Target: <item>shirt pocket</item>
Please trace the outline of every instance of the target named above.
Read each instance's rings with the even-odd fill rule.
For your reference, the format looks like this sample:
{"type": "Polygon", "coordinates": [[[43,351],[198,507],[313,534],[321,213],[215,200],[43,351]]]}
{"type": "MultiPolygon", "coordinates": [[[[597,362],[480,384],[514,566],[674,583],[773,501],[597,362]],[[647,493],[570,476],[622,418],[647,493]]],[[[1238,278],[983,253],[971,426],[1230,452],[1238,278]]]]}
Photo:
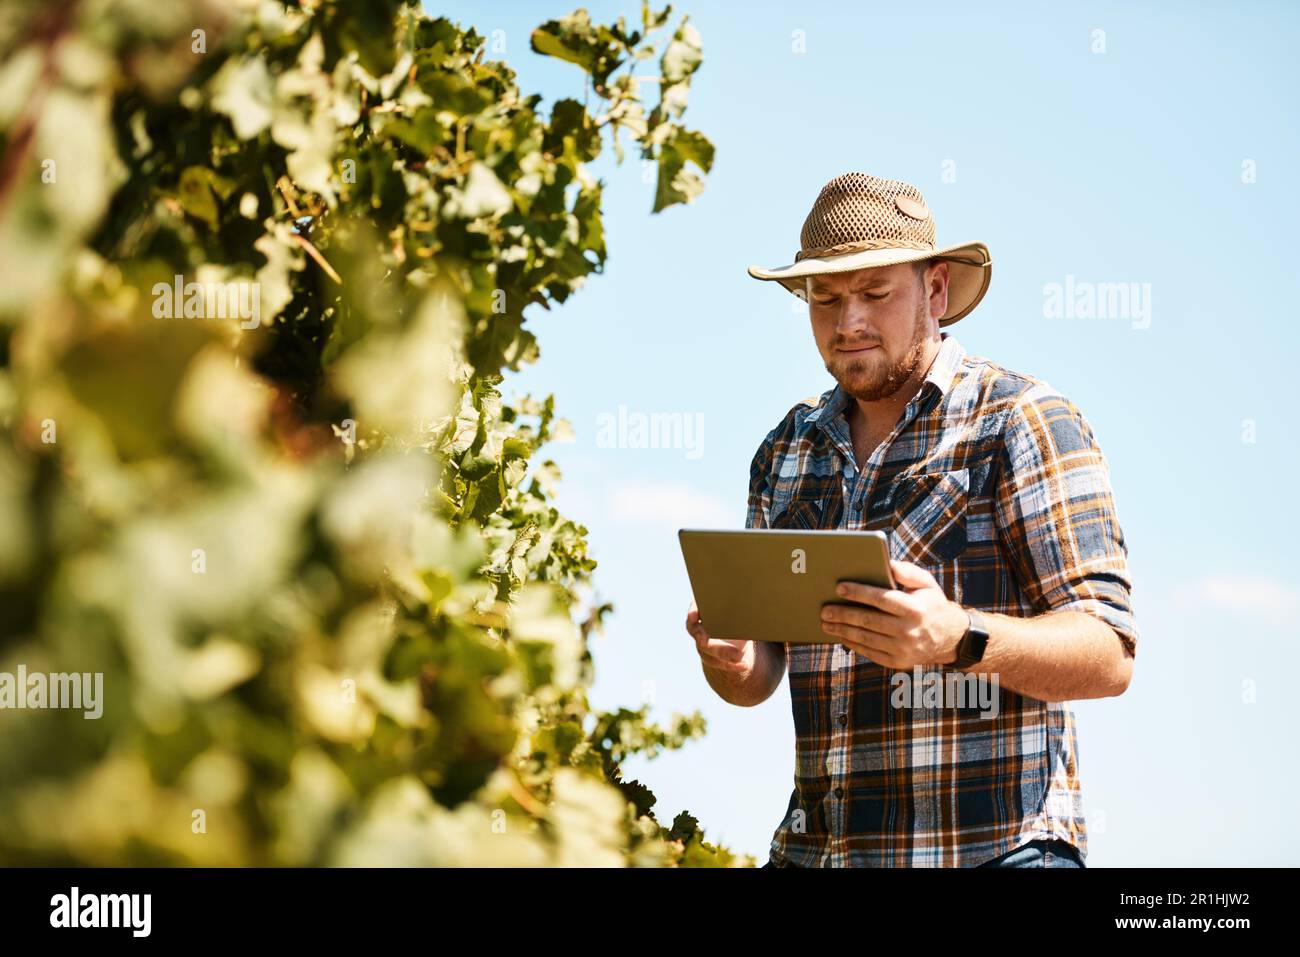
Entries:
{"type": "Polygon", "coordinates": [[[787,506],[771,520],[771,528],[778,529],[815,530],[822,528],[822,508],[820,504],[804,499],[796,498],[788,502],[787,506]]]}
{"type": "Polygon", "coordinates": [[[893,499],[891,543],[893,557],[920,565],[940,565],[950,562],[963,552],[967,545],[967,514],[970,478],[969,469],[917,473],[900,480],[893,499]]]}

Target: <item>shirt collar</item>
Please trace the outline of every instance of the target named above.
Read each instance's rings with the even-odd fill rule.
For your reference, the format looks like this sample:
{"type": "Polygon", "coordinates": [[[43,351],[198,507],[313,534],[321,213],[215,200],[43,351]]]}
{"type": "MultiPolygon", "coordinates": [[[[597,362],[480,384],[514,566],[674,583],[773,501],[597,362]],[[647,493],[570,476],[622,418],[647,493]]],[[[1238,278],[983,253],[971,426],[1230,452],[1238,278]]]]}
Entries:
{"type": "MultiPolygon", "coordinates": [[[[924,395],[931,385],[941,395],[946,395],[952,386],[966,353],[960,342],[948,333],[941,333],[940,347],[917,395],[924,395]]],[[[842,420],[852,400],[846,391],[838,384],[823,397],[822,403],[805,417],[807,421],[826,431],[838,420],[842,420]]]]}

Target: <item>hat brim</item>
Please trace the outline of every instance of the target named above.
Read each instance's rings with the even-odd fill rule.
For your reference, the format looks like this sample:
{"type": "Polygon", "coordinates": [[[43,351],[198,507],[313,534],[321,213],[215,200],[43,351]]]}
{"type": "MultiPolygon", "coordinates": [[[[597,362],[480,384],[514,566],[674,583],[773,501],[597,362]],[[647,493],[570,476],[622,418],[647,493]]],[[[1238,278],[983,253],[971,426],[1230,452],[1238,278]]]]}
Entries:
{"type": "Polygon", "coordinates": [[[939,320],[939,326],[951,325],[970,313],[985,295],[991,279],[991,257],[988,247],[983,242],[970,242],[930,251],[909,249],[884,249],[866,250],[825,257],[810,257],[786,266],[767,269],[751,265],[747,271],[753,278],[778,282],[800,299],[806,299],[806,278],[810,276],[851,271],[939,258],[949,262],[948,308],[939,320]]]}

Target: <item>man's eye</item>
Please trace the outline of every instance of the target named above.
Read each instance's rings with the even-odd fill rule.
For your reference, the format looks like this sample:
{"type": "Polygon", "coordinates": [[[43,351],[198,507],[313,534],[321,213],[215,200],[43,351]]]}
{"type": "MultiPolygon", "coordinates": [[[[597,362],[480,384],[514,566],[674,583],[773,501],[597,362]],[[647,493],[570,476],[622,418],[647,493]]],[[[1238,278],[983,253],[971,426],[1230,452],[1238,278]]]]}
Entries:
{"type": "Polygon", "coordinates": [[[863,295],[866,299],[873,300],[881,300],[887,297],[888,293],[873,294],[867,293],[863,295]]]}
{"type": "Polygon", "coordinates": [[[832,305],[838,301],[838,297],[832,297],[830,298],[815,298],[814,302],[819,305],[832,305]]]}

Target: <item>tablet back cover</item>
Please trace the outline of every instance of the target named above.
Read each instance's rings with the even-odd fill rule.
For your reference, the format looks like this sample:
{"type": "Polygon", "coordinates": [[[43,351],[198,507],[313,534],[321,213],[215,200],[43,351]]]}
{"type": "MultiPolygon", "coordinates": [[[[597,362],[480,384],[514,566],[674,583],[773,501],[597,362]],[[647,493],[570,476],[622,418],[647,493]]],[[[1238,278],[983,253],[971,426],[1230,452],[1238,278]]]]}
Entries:
{"type": "Polygon", "coordinates": [[[821,631],[820,615],[823,604],[844,601],[834,593],[838,582],[846,579],[891,588],[886,535],[880,532],[751,529],[747,530],[680,530],[679,539],[702,622],[712,637],[795,643],[834,643],[839,640],[821,631]]]}

